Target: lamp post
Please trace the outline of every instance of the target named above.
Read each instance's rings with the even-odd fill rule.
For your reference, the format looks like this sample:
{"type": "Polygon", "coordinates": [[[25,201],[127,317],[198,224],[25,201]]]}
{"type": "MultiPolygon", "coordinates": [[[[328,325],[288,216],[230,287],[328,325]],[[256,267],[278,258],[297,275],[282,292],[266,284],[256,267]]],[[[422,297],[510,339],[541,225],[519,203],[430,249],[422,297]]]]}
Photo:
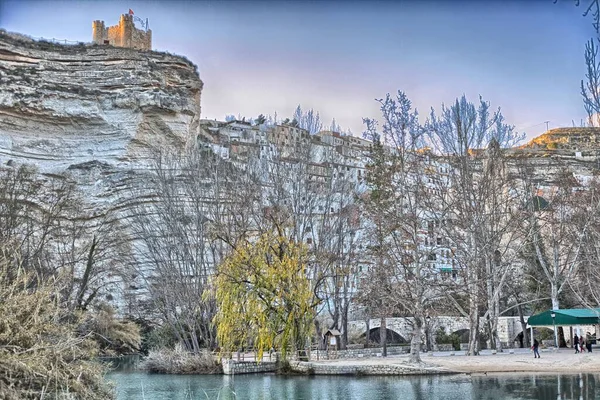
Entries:
{"type": "Polygon", "coordinates": [[[429,334],[429,326],[431,318],[428,314],[425,319],[426,321],[425,331],[426,337],[426,348],[427,352],[431,351],[431,346],[429,334]]]}
{"type": "Polygon", "coordinates": [[[553,320],[554,336],[555,346],[558,350],[557,334],[556,329],[556,325],[555,321],[556,313],[553,311],[551,314],[552,320],[553,320]]]}

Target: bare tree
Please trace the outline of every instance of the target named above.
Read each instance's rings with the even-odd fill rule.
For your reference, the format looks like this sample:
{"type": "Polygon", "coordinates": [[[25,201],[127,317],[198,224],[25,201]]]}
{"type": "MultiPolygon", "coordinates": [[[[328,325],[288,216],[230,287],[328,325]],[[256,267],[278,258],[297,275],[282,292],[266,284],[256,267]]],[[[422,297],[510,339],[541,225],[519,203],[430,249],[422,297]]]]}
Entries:
{"type": "Polygon", "coordinates": [[[438,256],[437,247],[442,245],[428,235],[428,231],[435,221],[440,222],[439,210],[431,200],[435,180],[439,179],[437,168],[431,164],[430,154],[424,150],[425,133],[418,121],[418,116],[406,95],[400,90],[395,98],[389,95],[380,101],[383,121],[380,131],[374,120],[365,120],[367,127],[366,136],[374,141],[367,179],[370,192],[365,198],[365,212],[370,221],[372,242],[370,248],[373,264],[373,268],[362,283],[363,298],[373,309],[381,308],[383,318],[393,313],[408,317],[413,326],[411,342],[411,361],[420,362],[421,341],[426,319],[439,295],[436,282],[440,270],[433,261],[438,256]]]}
{"type": "Polygon", "coordinates": [[[84,309],[100,300],[110,300],[130,275],[128,255],[130,249],[116,214],[102,209],[91,216],[88,206],[68,174],[61,175],[43,176],[30,166],[19,166],[0,171],[0,238],[5,243],[10,243],[20,251],[23,267],[45,277],[60,276],[63,282],[61,300],[71,311],[77,308],[84,309]]]}
{"type": "Polygon", "coordinates": [[[583,190],[574,193],[576,204],[576,208],[574,209],[573,222],[583,233],[580,260],[577,261],[579,266],[576,272],[567,277],[566,283],[573,292],[576,298],[578,303],[585,307],[592,308],[598,308],[600,305],[600,290],[598,290],[598,284],[600,281],[600,275],[597,267],[600,260],[600,246],[598,246],[600,239],[600,199],[599,197],[600,189],[598,181],[594,180],[583,190]]]}
{"type": "Polygon", "coordinates": [[[131,217],[133,234],[136,239],[138,272],[147,289],[150,304],[160,318],[172,328],[177,338],[188,351],[199,352],[202,347],[211,347],[215,345],[215,337],[211,323],[215,310],[214,302],[210,299],[203,299],[203,294],[208,286],[208,280],[223,253],[223,247],[215,244],[216,230],[223,240],[231,240],[229,236],[223,235],[221,228],[227,224],[235,224],[237,221],[225,221],[225,208],[222,203],[228,200],[223,193],[226,179],[220,177],[228,174],[225,162],[217,180],[214,175],[220,160],[209,150],[192,149],[186,154],[171,154],[164,152],[157,152],[154,157],[153,174],[145,180],[146,185],[135,196],[139,202],[134,208],[134,213],[131,217]],[[212,227],[209,216],[219,216],[212,227]]]}
{"type": "Polygon", "coordinates": [[[310,134],[314,134],[322,130],[323,126],[319,113],[311,109],[305,112],[302,109],[300,105],[298,105],[294,113],[293,119],[297,122],[298,127],[307,130],[310,134]]]}
{"type": "Polygon", "coordinates": [[[585,74],[586,81],[582,80],[581,83],[581,94],[583,98],[584,107],[588,115],[588,124],[591,126],[600,126],[600,61],[598,58],[598,48],[595,43],[597,39],[591,38],[586,44],[585,52],[586,76],[585,74]]]}
{"type": "MultiPolygon", "coordinates": [[[[477,355],[479,350],[479,321],[483,296],[481,285],[483,281],[488,302],[486,316],[490,317],[490,330],[496,346],[500,345],[497,335],[498,300],[502,286],[503,277],[508,276],[502,260],[502,251],[498,254],[499,248],[507,246],[506,237],[512,218],[508,209],[498,209],[507,199],[499,199],[503,194],[502,185],[498,186],[498,181],[502,179],[502,169],[497,160],[500,148],[513,145],[523,138],[516,134],[511,126],[506,125],[500,110],[491,113],[489,104],[481,99],[477,107],[463,96],[450,107],[442,106],[439,118],[433,109],[426,127],[431,145],[448,159],[451,173],[447,198],[443,199],[448,216],[447,233],[455,248],[454,258],[460,270],[468,303],[468,314],[470,322],[469,355],[477,355]],[[487,166],[476,158],[483,147],[488,147],[487,166]],[[494,203],[489,207],[490,199],[494,203]]],[[[465,312],[461,307],[457,307],[460,311],[465,312]]]]}
{"type": "MultiPolygon", "coordinates": [[[[585,245],[594,221],[593,212],[585,217],[581,212],[585,204],[581,204],[580,200],[583,196],[575,192],[579,184],[567,170],[563,170],[557,178],[555,184],[543,192],[538,188],[530,188],[528,199],[528,215],[526,221],[527,229],[531,232],[529,238],[535,252],[536,261],[550,286],[550,296],[552,309],[560,309],[560,296],[569,281],[575,276],[582,262],[582,257],[586,249],[585,245]]],[[[588,207],[597,208],[597,200],[593,196],[588,207]]]]}

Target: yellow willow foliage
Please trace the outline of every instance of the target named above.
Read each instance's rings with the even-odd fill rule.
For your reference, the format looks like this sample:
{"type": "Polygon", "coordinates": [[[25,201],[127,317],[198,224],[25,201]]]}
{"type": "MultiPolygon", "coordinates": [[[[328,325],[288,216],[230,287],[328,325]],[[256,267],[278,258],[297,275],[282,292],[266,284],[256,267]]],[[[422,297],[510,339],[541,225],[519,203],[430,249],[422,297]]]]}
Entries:
{"type": "Polygon", "coordinates": [[[241,244],[219,267],[215,282],[218,311],[215,317],[218,339],[221,349],[221,354],[228,354],[245,346],[255,346],[260,360],[264,351],[273,348],[280,351],[284,360],[288,350],[303,349],[312,332],[313,298],[310,282],[306,274],[306,266],[307,252],[305,247],[269,231],[254,242],[241,244]]]}

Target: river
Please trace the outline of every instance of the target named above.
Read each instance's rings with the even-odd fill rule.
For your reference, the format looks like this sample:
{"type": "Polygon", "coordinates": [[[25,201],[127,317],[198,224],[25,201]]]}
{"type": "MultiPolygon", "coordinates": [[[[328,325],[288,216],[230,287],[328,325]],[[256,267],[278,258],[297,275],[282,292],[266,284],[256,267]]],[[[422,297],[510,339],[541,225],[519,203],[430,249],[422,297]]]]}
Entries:
{"type": "Polygon", "coordinates": [[[221,375],[193,375],[189,376],[148,374],[141,372],[120,371],[110,373],[107,378],[116,384],[117,400],[234,400],[272,400],[353,399],[385,400],[392,399],[421,400],[442,399],[446,400],[507,399],[600,399],[600,374],[576,374],[572,375],[548,374],[527,374],[519,373],[484,375],[451,375],[408,377],[381,377],[317,376],[282,376],[271,374],[225,376],[221,375]]]}

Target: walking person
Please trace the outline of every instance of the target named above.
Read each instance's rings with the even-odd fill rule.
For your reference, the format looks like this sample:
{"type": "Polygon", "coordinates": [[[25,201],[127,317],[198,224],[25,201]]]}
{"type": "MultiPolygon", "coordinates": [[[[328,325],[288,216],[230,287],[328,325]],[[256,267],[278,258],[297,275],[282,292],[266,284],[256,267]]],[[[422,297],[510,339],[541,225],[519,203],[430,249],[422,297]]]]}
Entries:
{"type": "Polygon", "coordinates": [[[573,341],[575,349],[575,353],[579,353],[579,338],[576,333],[574,336],[574,340],[573,341]]]}
{"type": "Polygon", "coordinates": [[[541,358],[539,354],[539,343],[537,339],[534,339],[533,348],[534,354],[534,358],[541,358]]]}
{"type": "Polygon", "coordinates": [[[586,346],[588,353],[591,353],[592,351],[592,340],[591,335],[588,331],[586,337],[586,346]]]}
{"type": "Polygon", "coordinates": [[[580,337],[580,350],[582,354],[585,353],[586,346],[586,342],[584,338],[583,333],[580,337]]]}

